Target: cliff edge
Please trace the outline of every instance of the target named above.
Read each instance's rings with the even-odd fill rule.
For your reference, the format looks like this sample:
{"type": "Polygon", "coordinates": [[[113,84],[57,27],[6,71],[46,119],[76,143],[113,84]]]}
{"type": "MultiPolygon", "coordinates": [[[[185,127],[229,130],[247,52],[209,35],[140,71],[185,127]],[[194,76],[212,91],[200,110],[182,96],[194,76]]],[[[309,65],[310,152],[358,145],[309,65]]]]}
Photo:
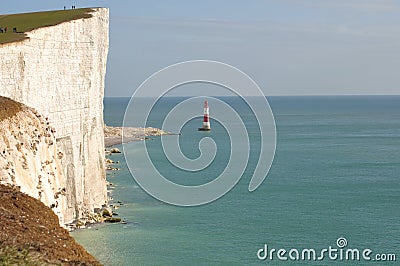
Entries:
{"type": "MultiPolygon", "coordinates": [[[[104,83],[108,50],[109,11],[105,8],[95,8],[90,10],[90,16],[71,20],[25,32],[26,38],[20,41],[0,45],[0,95],[7,97],[35,109],[39,115],[47,118],[45,123],[51,126],[54,137],[51,150],[56,152],[60,165],[51,171],[45,171],[46,175],[57,176],[54,180],[59,180],[65,199],[65,205],[58,202],[59,214],[62,223],[69,223],[92,212],[107,203],[104,154],[103,109],[104,83]]],[[[24,178],[16,173],[14,177],[16,186],[20,186],[22,191],[29,190],[31,186],[36,186],[34,192],[39,192],[37,180],[17,179],[24,178]]],[[[19,148],[14,145],[13,149],[17,149],[21,157],[12,160],[19,160],[24,156],[29,161],[29,156],[25,155],[23,149],[24,144],[19,148]]],[[[42,201],[47,205],[54,202],[46,202],[46,198],[52,199],[46,191],[40,194],[42,201]]],[[[22,119],[16,109],[16,114],[11,119],[13,125],[22,119]]],[[[45,178],[41,175],[42,186],[45,178]]],[[[22,164],[21,172],[26,170],[22,164]]],[[[27,111],[30,117],[33,111],[27,111]]],[[[14,138],[10,132],[9,139],[14,138]]],[[[29,129],[26,134],[32,134],[29,129]]]]}

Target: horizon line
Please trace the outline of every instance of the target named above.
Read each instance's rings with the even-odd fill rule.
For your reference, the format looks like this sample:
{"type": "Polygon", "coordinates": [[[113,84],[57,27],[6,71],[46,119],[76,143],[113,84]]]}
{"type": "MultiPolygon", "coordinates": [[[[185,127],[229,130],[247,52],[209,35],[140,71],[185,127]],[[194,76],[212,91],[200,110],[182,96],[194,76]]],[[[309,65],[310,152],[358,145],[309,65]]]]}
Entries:
{"type": "MultiPolygon", "coordinates": [[[[337,97],[350,96],[354,97],[361,96],[375,96],[379,97],[386,96],[396,96],[396,97],[400,96],[400,94],[296,94],[292,95],[265,95],[265,97],[337,97]]],[[[168,95],[163,97],[173,98],[176,97],[197,97],[200,95],[168,95]]],[[[212,97],[238,97],[238,95],[205,95],[203,96],[212,97]]],[[[130,98],[133,96],[104,96],[104,98],[130,98]]],[[[245,95],[242,97],[259,97],[261,96],[255,95],[245,95]]],[[[140,98],[156,98],[153,96],[143,96],[141,97],[137,97],[140,98]]]]}

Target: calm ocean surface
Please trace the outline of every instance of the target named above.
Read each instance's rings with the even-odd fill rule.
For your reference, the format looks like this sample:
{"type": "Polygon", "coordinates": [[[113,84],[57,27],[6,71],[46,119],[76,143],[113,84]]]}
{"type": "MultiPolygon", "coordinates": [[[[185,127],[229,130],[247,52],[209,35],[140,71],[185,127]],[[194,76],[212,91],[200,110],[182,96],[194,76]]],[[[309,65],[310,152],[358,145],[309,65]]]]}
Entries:
{"type": "MultiPolygon", "coordinates": [[[[275,158],[270,171],[263,184],[251,194],[247,188],[259,154],[260,137],[257,125],[247,106],[235,98],[223,98],[239,111],[245,120],[251,143],[250,162],[242,178],[234,189],[217,201],[200,207],[176,207],[159,202],[148,195],[137,185],[127,169],[123,155],[111,155],[113,161],[119,161],[121,170],[108,173],[108,181],[114,184],[113,199],[125,203],[116,211],[128,224],[99,225],[72,233],[76,240],[105,265],[266,265],[306,264],[310,261],[280,261],[276,257],[262,261],[257,258],[257,251],[267,243],[269,249],[312,249],[337,248],[336,241],[340,236],[347,239],[347,248],[372,249],[372,255],[379,253],[395,253],[399,262],[400,253],[400,96],[334,96],[328,97],[269,97],[268,99],[275,116],[277,131],[277,146],[275,158]]],[[[191,185],[205,183],[216,177],[225,166],[230,151],[224,128],[212,121],[213,130],[207,135],[214,139],[218,147],[217,159],[204,174],[200,173],[188,177],[186,172],[170,168],[161,150],[159,137],[147,142],[152,159],[159,162],[160,171],[176,182],[191,185]]],[[[194,158],[199,155],[197,148],[198,142],[205,134],[196,130],[202,124],[200,118],[190,121],[182,130],[181,142],[185,155],[194,158]]],[[[120,126],[128,99],[124,98],[106,98],[105,103],[105,120],[107,125],[120,126]]],[[[160,127],[164,116],[181,98],[165,98],[155,109],[149,120],[149,126],[160,127]]],[[[323,261],[314,262],[315,265],[356,264],[356,261],[332,261],[326,255],[323,261]]],[[[128,153],[141,154],[137,143],[129,143],[128,153]]],[[[211,114],[218,111],[211,108],[211,114]]],[[[199,116],[203,112],[200,105],[199,116]]],[[[367,264],[361,260],[359,264],[367,264]]]]}

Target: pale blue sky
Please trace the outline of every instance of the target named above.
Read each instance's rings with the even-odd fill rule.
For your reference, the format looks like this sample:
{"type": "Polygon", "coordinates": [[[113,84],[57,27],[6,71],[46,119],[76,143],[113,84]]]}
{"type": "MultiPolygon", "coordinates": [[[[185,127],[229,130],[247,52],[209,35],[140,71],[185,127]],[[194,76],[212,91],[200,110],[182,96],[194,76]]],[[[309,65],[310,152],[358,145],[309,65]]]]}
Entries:
{"type": "Polygon", "coordinates": [[[0,13],[10,13],[58,9],[74,4],[78,7],[95,6],[110,7],[110,48],[106,82],[106,96],[130,96],[136,87],[151,74],[171,64],[192,59],[207,59],[225,62],[243,70],[259,84],[266,95],[310,95],[353,94],[400,94],[400,1],[388,0],[231,0],[208,0],[196,1],[182,0],[124,1],[120,0],[98,1],[72,1],[46,0],[24,1],[8,1],[0,6],[0,13]]]}

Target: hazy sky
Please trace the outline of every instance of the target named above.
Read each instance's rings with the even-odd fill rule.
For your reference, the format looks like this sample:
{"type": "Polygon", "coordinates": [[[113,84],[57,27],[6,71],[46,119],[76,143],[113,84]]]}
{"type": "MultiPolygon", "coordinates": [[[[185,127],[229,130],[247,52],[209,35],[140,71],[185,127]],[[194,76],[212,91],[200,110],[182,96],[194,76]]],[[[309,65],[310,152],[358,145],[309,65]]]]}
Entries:
{"type": "Polygon", "coordinates": [[[207,59],[225,62],[243,70],[259,84],[266,95],[351,94],[400,94],[400,1],[390,0],[211,0],[194,1],[186,0],[161,0],[131,1],[125,0],[93,1],[26,0],[22,1],[7,1],[0,6],[0,13],[11,13],[44,10],[62,9],[64,5],[69,7],[73,4],[78,7],[95,6],[110,7],[110,47],[106,83],[106,96],[128,96],[151,74],[171,64],[192,59],[207,59]]]}

